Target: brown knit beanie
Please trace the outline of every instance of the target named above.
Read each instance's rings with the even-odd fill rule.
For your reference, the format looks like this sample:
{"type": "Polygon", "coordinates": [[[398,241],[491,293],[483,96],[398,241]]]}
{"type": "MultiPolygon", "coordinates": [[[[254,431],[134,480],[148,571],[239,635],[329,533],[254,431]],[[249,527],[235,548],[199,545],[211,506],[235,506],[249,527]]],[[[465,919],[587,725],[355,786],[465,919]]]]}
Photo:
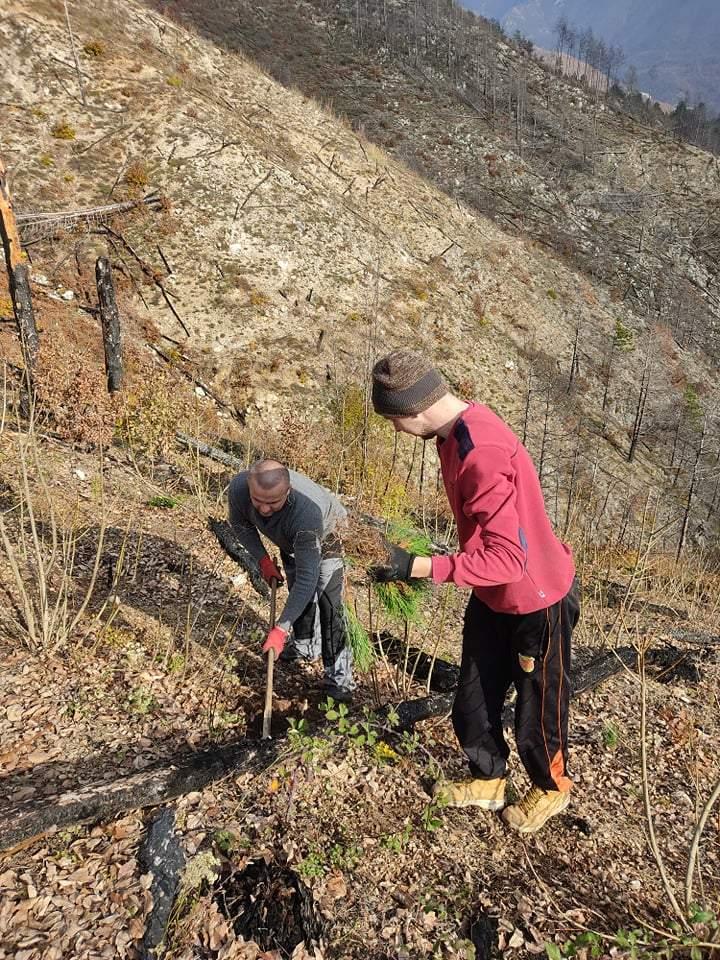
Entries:
{"type": "Polygon", "coordinates": [[[372,400],[375,411],[382,416],[391,417],[411,416],[423,412],[449,391],[448,385],[438,370],[422,355],[408,350],[397,350],[378,361],[373,368],[373,381],[372,400]]]}

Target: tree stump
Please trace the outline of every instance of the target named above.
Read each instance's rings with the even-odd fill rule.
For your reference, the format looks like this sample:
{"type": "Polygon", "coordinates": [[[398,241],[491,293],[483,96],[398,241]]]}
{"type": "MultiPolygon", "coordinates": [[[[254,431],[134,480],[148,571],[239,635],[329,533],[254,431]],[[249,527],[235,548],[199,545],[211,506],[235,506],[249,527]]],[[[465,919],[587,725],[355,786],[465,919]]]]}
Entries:
{"type": "Polygon", "coordinates": [[[120,390],[123,378],[122,355],[119,312],[117,307],[110,260],[105,257],[100,257],[96,262],[96,280],[103,336],[108,392],[113,393],[120,390]]]}

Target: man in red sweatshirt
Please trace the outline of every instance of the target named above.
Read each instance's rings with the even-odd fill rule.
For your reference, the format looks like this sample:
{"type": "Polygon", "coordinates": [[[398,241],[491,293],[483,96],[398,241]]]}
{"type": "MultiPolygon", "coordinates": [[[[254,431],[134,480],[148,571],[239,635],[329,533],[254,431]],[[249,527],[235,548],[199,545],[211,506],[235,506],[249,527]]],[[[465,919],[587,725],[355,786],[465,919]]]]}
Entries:
{"type": "Polygon", "coordinates": [[[436,784],[435,794],[454,806],[474,805],[489,810],[501,810],[505,824],[523,833],[534,832],[568,805],[571,782],[567,774],[567,741],[571,636],[579,616],[579,592],[571,550],[555,536],[548,518],[537,473],[527,451],[507,425],[485,405],[465,402],[451,394],[441,374],[421,355],[401,349],[381,359],[373,368],[373,404],[377,413],[392,421],[396,430],[436,442],[446,491],[457,523],[460,552],[450,556],[416,557],[399,547],[393,547],[390,565],[376,569],[376,578],[385,581],[430,577],[437,583],[451,582],[473,590],[465,615],[460,676],[452,713],[454,730],[469,761],[471,779],[449,784],[436,784]],[[503,734],[502,709],[511,684],[516,687],[515,730],[518,752],[533,785],[521,801],[505,806],[506,766],[509,750],[503,734]]]}

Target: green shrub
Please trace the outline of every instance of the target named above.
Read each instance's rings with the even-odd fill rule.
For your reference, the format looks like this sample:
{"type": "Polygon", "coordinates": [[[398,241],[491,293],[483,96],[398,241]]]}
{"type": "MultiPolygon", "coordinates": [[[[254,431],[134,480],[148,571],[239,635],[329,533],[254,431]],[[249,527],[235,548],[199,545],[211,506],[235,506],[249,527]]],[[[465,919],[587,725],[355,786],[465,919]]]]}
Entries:
{"type": "Polygon", "coordinates": [[[614,346],[619,350],[626,353],[632,352],[635,347],[635,335],[632,329],[626,326],[620,319],[616,319],[614,338],[614,346]]]}
{"type": "MultiPolygon", "coordinates": [[[[422,606],[430,594],[430,588],[427,580],[420,579],[409,582],[375,583],[374,589],[384,611],[391,620],[397,624],[418,623],[422,620],[422,606]]],[[[427,536],[407,523],[397,522],[389,525],[386,538],[416,556],[430,556],[432,552],[431,543],[427,536]]]]}
{"type": "Polygon", "coordinates": [[[237,835],[230,830],[222,829],[214,833],[212,839],[215,846],[224,856],[229,856],[239,847],[239,841],[237,835]]]}
{"type": "Polygon", "coordinates": [[[321,852],[318,848],[314,848],[309,851],[307,856],[298,864],[297,871],[305,880],[312,880],[324,876],[327,871],[327,865],[321,852]]]}
{"type": "Polygon", "coordinates": [[[131,392],[125,397],[122,412],[116,424],[116,435],[118,440],[128,445],[131,449],[144,453],[157,453],[174,445],[176,430],[181,419],[187,413],[188,405],[186,399],[178,393],[177,387],[164,377],[156,375],[144,381],[135,391],[131,392]]]}
{"type": "Polygon", "coordinates": [[[58,123],[51,129],[51,134],[54,138],[64,140],[74,140],[76,137],[76,130],[68,123],[63,121],[63,122],[58,123]]]}
{"type": "Polygon", "coordinates": [[[397,624],[412,623],[419,623],[422,618],[422,605],[429,595],[429,588],[423,580],[416,583],[377,583],[374,588],[377,597],[388,618],[397,624]]]}
{"type": "Polygon", "coordinates": [[[583,958],[595,960],[610,956],[627,957],[636,960],[665,960],[674,956],[698,960],[703,960],[710,955],[705,948],[709,942],[716,943],[720,929],[716,914],[711,910],[693,904],[688,914],[690,929],[685,930],[675,921],[670,921],[665,932],[640,926],[631,930],[619,929],[611,936],[588,930],[573,936],[562,944],[546,942],[544,946],[548,960],[563,960],[567,958],[583,958]]]}
{"type": "Polygon", "coordinates": [[[163,494],[159,494],[154,496],[147,501],[148,506],[161,509],[172,509],[179,505],[180,501],[176,498],[172,496],[163,494]]]}
{"type": "Polygon", "coordinates": [[[431,541],[426,534],[418,530],[408,522],[397,521],[388,525],[387,539],[396,544],[414,555],[426,557],[433,553],[431,541]]]}
{"type": "Polygon", "coordinates": [[[97,40],[86,42],[83,47],[83,51],[90,57],[97,58],[104,56],[106,49],[106,45],[103,41],[97,40]]]}
{"type": "Polygon", "coordinates": [[[697,392],[693,386],[688,385],[684,392],[683,398],[686,412],[689,418],[694,422],[698,422],[702,419],[703,413],[703,408],[697,392]]]}
{"type": "Polygon", "coordinates": [[[153,711],[156,705],[155,698],[151,690],[143,686],[137,686],[131,693],[128,698],[128,707],[133,712],[141,715],[145,715],[153,711]]]}
{"type": "Polygon", "coordinates": [[[602,734],[603,745],[608,749],[614,749],[618,746],[620,738],[620,734],[617,727],[614,723],[610,722],[603,727],[602,734]]]}

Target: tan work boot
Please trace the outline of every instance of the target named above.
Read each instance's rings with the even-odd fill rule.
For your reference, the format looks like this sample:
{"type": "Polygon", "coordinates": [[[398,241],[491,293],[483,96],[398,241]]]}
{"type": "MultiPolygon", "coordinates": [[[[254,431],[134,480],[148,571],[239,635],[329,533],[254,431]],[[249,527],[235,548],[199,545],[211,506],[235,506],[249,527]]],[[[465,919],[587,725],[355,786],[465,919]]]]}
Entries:
{"type": "Polygon", "coordinates": [[[570,791],[546,791],[533,785],[523,798],[517,802],[506,807],[501,814],[502,820],[510,827],[522,833],[532,833],[538,831],[546,822],[549,818],[561,812],[568,806],[570,799],[570,791]]]}
{"type": "Polygon", "coordinates": [[[481,779],[470,779],[454,782],[437,782],[433,788],[433,798],[446,805],[455,807],[476,806],[486,810],[495,811],[502,809],[505,803],[505,796],[506,778],[501,778],[487,780],[481,779]]]}

